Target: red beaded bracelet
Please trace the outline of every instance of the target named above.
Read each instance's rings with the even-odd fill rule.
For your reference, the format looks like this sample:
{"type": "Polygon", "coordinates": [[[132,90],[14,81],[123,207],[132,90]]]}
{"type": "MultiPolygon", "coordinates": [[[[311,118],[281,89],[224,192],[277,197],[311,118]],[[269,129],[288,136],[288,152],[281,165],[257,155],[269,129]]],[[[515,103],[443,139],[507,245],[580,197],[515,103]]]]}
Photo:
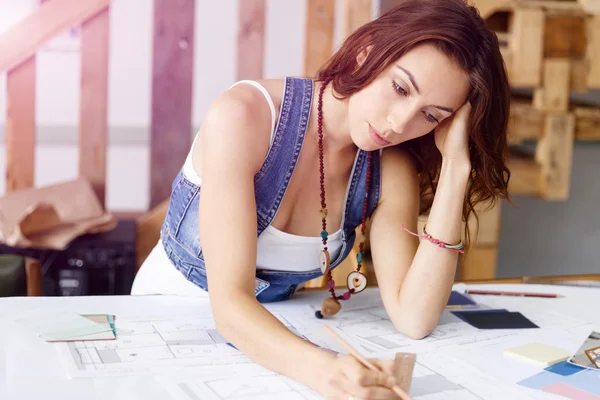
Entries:
{"type": "Polygon", "coordinates": [[[460,253],[464,253],[464,245],[461,239],[459,244],[455,245],[451,245],[440,240],[435,238],[426,232],[426,223],[423,227],[423,234],[421,235],[413,232],[408,229],[402,224],[401,225],[402,228],[413,236],[422,237],[428,240],[439,247],[447,249],[456,252],[460,253]]]}

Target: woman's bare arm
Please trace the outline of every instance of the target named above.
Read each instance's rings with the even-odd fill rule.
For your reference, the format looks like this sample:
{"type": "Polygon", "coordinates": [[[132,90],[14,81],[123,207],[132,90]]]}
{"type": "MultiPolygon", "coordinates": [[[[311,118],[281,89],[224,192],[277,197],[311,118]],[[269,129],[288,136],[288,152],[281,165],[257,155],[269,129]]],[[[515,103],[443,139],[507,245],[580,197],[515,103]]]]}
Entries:
{"type": "Polygon", "coordinates": [[[206,264],[210,298],[217,328],[222,335],[244,353],[261,365],[311,386],[320,379],[319,375],[333,359],[330,354],[299,338],[291,332],[256,300],[254,288],[257,251],[257,227],[254,188],[254,176],[262,164],[267,151],[271,121],[264,99],[246,90],[231,90],[216,101],[207,114],[200,132],[201,146],[194,150],[201,153],[202,184],[199,219],[200,237],[206,264]]]}

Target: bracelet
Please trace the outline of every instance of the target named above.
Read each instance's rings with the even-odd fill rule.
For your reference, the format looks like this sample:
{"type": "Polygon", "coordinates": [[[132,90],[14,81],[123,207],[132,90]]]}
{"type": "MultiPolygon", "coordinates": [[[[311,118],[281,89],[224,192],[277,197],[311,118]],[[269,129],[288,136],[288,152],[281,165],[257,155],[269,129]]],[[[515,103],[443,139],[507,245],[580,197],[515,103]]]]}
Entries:
{"type": "Polygon", "coordinates": [[[439,247],[447,249],[456,252],[460,253],[464,253],[464,245],[462,241],[455,245],[451,245],[440,240],[435,238],[426,232],[426,224],[424,224],[423,229],[423,234],[421,235],[413,232],[408,229],[402,224],[401,225],[402,228],[413,236],[422,237],[428,240],[439,247]]]}

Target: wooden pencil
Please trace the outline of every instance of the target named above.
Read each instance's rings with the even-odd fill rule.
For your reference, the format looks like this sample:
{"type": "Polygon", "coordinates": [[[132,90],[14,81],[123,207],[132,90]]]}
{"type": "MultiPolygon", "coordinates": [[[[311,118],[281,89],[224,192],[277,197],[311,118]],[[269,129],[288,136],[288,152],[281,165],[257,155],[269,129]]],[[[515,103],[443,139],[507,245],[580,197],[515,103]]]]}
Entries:
{"type": "MultiPolygon", "coordinates": [[[[326,325],[322,328],[333,338],[347,351],[366,367],[376,372],[384,372],[372,363],[366,358],[359,353],[342,338],[327,326],[326,325]]],[[[391,388],[402,400],[411,400],[411,397],[403,390],[397,385],[395,385],[391,388]]]]}

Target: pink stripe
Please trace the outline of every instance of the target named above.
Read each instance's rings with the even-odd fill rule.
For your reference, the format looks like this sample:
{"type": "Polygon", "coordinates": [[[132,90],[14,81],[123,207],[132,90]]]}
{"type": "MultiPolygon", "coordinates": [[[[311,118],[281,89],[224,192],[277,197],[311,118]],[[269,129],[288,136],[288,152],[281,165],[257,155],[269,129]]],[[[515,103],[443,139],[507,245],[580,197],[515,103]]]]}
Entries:
{"type": "Polygon", "coordinates": [[[591,393],[574,387],[562,382],[556,383],[546,387],[542,388],[542,391],[567,397],[567,398],[575,400],[600,400],[600,396],[591,393]]]}

